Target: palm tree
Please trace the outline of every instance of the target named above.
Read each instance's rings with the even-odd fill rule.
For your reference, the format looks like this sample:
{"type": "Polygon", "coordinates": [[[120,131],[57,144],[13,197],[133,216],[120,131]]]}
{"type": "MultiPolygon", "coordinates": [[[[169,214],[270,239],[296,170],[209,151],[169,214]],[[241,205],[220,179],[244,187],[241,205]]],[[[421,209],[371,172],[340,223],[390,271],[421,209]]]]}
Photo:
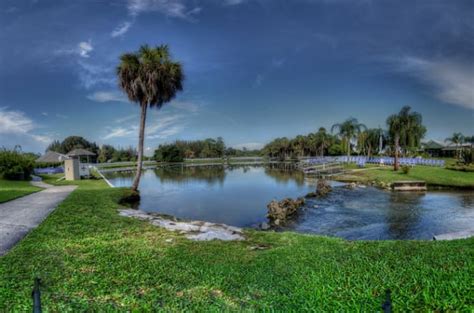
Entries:
{"type": "Polygon", "coordinates": [[[358,146],[360,146],[360,149],[362,153],[369,157],[373,156],[372,155],[372,152],[376,150],[378,146],[380,141],[380,137],[382,134],[382,130],[380,129],[371,128],[364,131],[359,134],[358,139],[358,146]]]}
{"type": "Polygon", "coordinates": [[[361,131],[367,129],[367,128],[364,124],[360,123],[359,123],[357,119],[352,117],[341,123],[332,125],[331,130],[332,133],[335,129],[338,129],[338,134],[341,138],[345,140],[347,145],[347,155],[350,156],[350,144],[351,140],[355,138],[357,135],[361,133],[361,131]]]}
{"type": "Polygon", "coordinates": [[[142,45],[138,52],[122,54],[120,58],[120,63],[117,69],[117,73],[120,87],[127,95],[130,101],[135,102],[140,105],[141,111],[139,133],[137,171],[133,182],[132,189],[137,192],[139,184],[142,170],[143,150],[147,109],[148,107],[160,109],[164,104],[169,102],[176,96],[177,92],[182,90],[182,84],[184,77],[181,64],[172,60],[167,45],[162,45],[152,48],[147,45],[142,45]]]}
{"type": "Polygon", "coordinates": [[[457,133],[453,133],[453,135],[452,136],[445,139],[445,142],[450,142],[456,146],[456,154],[459,159],[459,147],[461,144],[465,142],[465,137],[462,133],[458,132],[457,133]]]}
{"type": "Polygon", "coordinates": [[[426,132],[426,128],[422,124],[422,116],[417,112],[411,112],[411,107],[405,105],[398,114],[394,114],[388,117],[386,122],[388,126],[390,135],[393,141],[394,147],[394,158],[395,156],[394,168],[395,172],[399,169],[399,163],[400,143],[403,142],[405,147],[412,147],[418,145],[426,132]]]}
{"type": "Polygon", "coordinates": [[[325,128],[324,127],[320,127],[314,138],[315,143],[320,156],[324,156],[324,151],[330,146],[331,142],[331,136],[327,133],[325,128]]]}

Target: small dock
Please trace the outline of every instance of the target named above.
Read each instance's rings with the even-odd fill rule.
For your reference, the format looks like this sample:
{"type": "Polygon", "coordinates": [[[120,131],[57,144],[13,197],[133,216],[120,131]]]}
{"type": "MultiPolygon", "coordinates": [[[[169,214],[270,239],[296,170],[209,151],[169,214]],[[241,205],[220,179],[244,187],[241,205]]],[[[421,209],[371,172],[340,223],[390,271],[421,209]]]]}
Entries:
{"type": "Polygon", "coordinates": [[[343,165],[339,162],[330,162],[317,164],[313,164],[302,162],[297,166],[305,175],[314,176],[328,176],[339,175],[343,173],[344,169],[343,165]]]}
{"type": "Polygon", "coordinates": [[[427,186],[425,181],[396,181],[392,183],[392,189],[395,191],[425,191],[427,190],[427,186]]]}

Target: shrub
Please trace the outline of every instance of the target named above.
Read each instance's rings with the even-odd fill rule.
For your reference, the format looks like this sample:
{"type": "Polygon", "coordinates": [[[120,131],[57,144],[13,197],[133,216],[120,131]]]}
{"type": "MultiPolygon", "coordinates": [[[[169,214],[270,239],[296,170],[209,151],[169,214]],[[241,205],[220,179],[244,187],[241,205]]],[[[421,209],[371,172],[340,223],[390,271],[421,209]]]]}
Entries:
{"type": "Polygon", "coordinates": [[[466,165],[472,164],[474,161],[474,149],[470,148],[472,149],[463,149],[460,154],[461,158],[460,158],[462,163],[466,165]]]}
{"type": "Polygon", "coordinates": [[[28,180],[33,171],[34,165],[34,160],[31,155],[22,153],[20,147],[16,147],[12,151],[4,148],[0,150],[0,177],[11,180],[28,180]]]}
{"type": "Polygon", "coordinates": [[[402,172],[405,174],[409,174],[411,168],[409,166],[405,165],[400,168],[402,168],[402,172]]]}
{"type": "Polygon", "coordinates": [[[158,149],[156,151],[155,149],[154,159],[159,162],[183,162],[184,160],[184,152],[175,145],[173,144],[167,144],[163,145],[160,145],[158,149]]]}

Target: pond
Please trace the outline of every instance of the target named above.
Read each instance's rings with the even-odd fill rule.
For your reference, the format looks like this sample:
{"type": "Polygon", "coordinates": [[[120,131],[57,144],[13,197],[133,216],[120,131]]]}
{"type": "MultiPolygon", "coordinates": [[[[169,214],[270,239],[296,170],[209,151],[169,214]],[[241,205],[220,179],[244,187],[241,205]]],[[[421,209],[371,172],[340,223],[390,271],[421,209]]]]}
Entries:
{"type": "MultiPolygon", "coordinates": [[[[243,227],[253,227],[266,220],[267,204],[273,199],[280,200],[286,197],[300,197],[315,189],[315,182],[304,178],[302,173],[274,166],[194,166],[190,167],[172,166],[143,171],[140,188],[141,198],[139,208],[144,211],[172,215],[179,218],[209,221],[243,227]]],[[[431,239],[433,235],[470,229],[474,226],[474,191],[431,191],[423,193],[399,193],[381,190],[371,187],[351,189],[344,188],[343,184],[334,182],[334,191],[325,198],[308,200],[302,212],[286,229],[300,232],[336,236],[352,240],[361,239],[375,240],[386,239],[431,239]]],[[[113,185],[119,187],[131,185],[134,173],[130,172],[114,172],[104,174],[113,185]]]]}

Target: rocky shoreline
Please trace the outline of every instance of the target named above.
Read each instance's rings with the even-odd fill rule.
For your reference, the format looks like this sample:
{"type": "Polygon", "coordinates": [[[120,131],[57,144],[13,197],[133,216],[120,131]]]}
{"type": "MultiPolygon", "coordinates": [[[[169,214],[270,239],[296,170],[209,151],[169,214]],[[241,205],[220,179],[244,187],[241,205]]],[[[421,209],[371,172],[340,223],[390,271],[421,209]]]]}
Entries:
{"type": "Polygon", "coordinates": [[[154,214],[147,213],[143,211],[132,209],[124,209],[119,211],[120,216],[135,218],[142,220],[148,221],[155,226],[178,232],[191,240],[200,241],[219,240],[228,241],[243,240],[245,239],[242,228],[221,224],[199,221],[183,221],[169,218],[154,214]]]}

